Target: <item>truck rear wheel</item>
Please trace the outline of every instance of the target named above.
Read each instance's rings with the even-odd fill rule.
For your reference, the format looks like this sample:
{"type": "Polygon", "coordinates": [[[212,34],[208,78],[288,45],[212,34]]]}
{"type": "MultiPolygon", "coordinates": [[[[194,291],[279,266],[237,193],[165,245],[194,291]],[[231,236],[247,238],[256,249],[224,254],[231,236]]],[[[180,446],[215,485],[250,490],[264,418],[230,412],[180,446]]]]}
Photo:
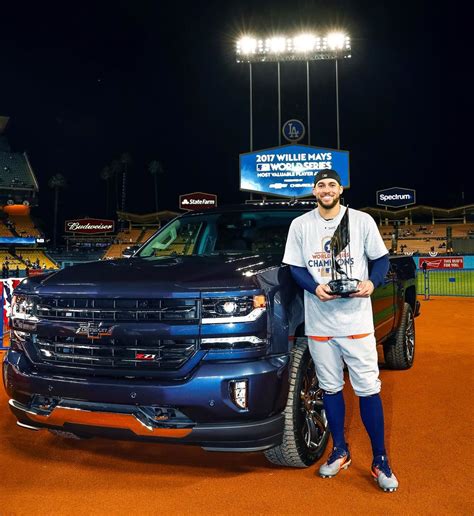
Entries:
{"type": "Polygon", "coordinates": [[[322,392],[318,385],[314,365],[308,347],[307,338],[297,338],[292,351],[292,359],[289,380],[289,393],[286,407],[284,411],[285,424],[282,444],[264,452],[267,459],[276,465],[304,468],[310,466],[324,453],[329,437],[329,430],[322,399],[322,392]]]}
{"type": "Polygon", "coordinates": [[[394,334],[384,344],[384,357],[386,366],[391,369],[402,370],[411,368],[413,364],[415,351],[415,333],[414,318],[412,308],[408,303],[404,303],[403,310],[399,327],[394,334]]]}

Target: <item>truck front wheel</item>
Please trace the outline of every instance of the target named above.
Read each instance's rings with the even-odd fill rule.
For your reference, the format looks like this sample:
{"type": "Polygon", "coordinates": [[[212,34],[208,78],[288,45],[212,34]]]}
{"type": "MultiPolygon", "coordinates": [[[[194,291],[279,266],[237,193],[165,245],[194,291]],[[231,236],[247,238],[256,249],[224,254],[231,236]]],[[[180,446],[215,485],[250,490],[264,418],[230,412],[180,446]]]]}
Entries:
{"type": "Polygon", "coordinates": [[[307,338],[297,338],[292,351],[292,359],[289,377],[289,393],[286,407],[284,411],[285,424],[282,444],[264,452],[267,459],[276,465],[304,468],[310,466],[321,457],[327,444],[329,436],[329,431],[322,400],[322,392],[318,385],[314,365],[308,347],[307,338]]]}

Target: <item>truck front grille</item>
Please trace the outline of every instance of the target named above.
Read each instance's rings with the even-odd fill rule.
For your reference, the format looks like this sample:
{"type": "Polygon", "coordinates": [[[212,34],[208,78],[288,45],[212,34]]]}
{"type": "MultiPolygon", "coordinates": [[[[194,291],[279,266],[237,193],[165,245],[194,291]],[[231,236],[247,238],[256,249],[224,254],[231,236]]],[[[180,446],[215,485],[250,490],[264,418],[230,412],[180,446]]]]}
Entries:
{"type": "Polygon", "coordinates": [[[139,340],[104,338],[94,341],[84,337],[55,337],[51,339],[37,338],[34,343],[40,361],[45,364],[103,369],[164,370],[178,370],[196,352],[198,345],[198,339],[166,339],[141,341],[139,340]]]}
{"type": "Polygon", "coordinates": [[[70,297],[72,298],[40,297],[37,304],[37,315],[38,319],[95,322],[136,322],[157,321],[165,323],[186,324],[196,323],[199,319],[198,300],[194,299],[97,299],[70,297]]]}

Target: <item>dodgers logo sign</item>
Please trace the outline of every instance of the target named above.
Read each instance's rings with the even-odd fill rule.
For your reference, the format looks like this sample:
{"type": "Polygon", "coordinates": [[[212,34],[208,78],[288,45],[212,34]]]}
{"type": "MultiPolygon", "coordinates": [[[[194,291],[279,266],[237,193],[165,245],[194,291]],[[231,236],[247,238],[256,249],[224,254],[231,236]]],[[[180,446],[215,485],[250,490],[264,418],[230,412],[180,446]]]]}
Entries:
{"type": "Polygon", "coordinates": [[[376,195],[376,199],[377,205],[392,207],[400,207],[415,204],[416,200],[416,194],[415,190],[397,187],[394,187],[386,189],[377,191],[376,195]]]}
{"type": "Polygon", "coordinates": [[[300,121],[296,119],[293,119],[286,121],[282,128],[282,133],[284,137],[287,141],[293,142],[295,143],[299,141],[304,137],[305,133],[305,128],[304,124],[300,121]]]}
{"type": "Polygon", "coordinates": [[[341,177],[342,185],[346,188],[350,187],[349,172],[349,152],[347,151],[301,145],[288,145],[284,146],[246,153],[240,155],[240,190],[283,197],[307,197],[312,195],[314,177],[319,170],[332,169],[337,171],[341,177]]]}

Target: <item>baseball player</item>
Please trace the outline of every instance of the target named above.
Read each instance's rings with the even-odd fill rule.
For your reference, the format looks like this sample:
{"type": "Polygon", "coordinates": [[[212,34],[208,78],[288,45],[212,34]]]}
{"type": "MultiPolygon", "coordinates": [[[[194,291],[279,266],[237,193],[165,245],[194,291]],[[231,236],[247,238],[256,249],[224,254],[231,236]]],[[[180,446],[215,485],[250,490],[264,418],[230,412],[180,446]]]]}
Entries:
{"type": "Polygon", "coordinates": [[[288,234],[283,262],[289,264],[295,281],[304,289],[305,311],[305,332],[308,337],[309,349],[315,365],[319,384],[324,393],[323,398],[324,406],[333,441],[333,448],[327,460],[319,469],[319,475],[324,478],[334,477],[341,469],[347,469],[351,462],[350,452],[344,436],[345,405],[342,390],[344,385],[343,368],[347,365],[352,386],[360,401],[361,417],[371,441],[373,456],[371,472],[379,487],[385,491],[395,491],[398,487],[398,482],[389,465],[384,442],[384,420],[382,403],[379,393],[381,389],[370,295],[378,285],[382,284],[389,267],[388,253],[374,220],[366,213],[344,207],[340,203],[340,197],[343,191],[339,174],[334,170],[321,170],[315,177],[313,193],[317,201],[317,208],[293,220],[288,234]],[[329,243],[346,209],[349,209],[350,253],[343,251],[338,257],[339,264],[351,266],[352,276],[359,279],[358,291],[345,298],[333,295],[327,283],[331,280],[331,257],[329,243]],[[371,265],[371,271],[369,276],[369,261],[371,265]]]}

